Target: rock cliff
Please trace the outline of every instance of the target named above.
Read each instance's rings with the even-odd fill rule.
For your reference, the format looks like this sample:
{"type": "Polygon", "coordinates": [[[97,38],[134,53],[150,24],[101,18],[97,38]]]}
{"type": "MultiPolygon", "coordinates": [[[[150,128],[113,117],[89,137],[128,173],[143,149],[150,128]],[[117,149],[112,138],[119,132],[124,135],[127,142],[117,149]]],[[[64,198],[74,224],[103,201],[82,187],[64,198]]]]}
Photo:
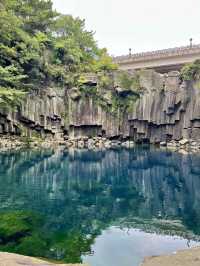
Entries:
{"type": "Polygon", "coordinates": [[[165,75],[161,75],[157,73],[150,72],[145,76],[141,76],[141,84],[145,89],[145,93],[138,101],[132,114],[129,114],[130,131],[130,135],[135,137],[137,139],[146,139],[151,141],[149,142],[157,142],[169,140],[180,140],[181,138],[194,139],[196,140],[200,138],[200,90],[198,82],[180,82],[179,76],[179,72],[172,72],[165,75]]]}
{"type": "Polygon", "coordinates": [[[44,137],[57,138],[91,137],[98,136],[114,139],[127,138],[131,138],[136,141],[150,142],[155,143],[172,140],[179,140],[183,138],[199,140],[200,136],[200,87],[198,81],[182,82],[180,81],[178,72],[171,72],[167,74],[160,74],[150,70],[144,70],[139,73],[140,90],[136,93],[141,96],[135,97],[135,91],[121,88],[114,79],[112,86],[104,88],[94,82],[86,84],[84,89],[77,88],[63,89],[48,88],[32,91],[26,98],[18,109],[13,111],[0,110],[0,134],[26,135],[27,136],[40,135],[44,137]]]}

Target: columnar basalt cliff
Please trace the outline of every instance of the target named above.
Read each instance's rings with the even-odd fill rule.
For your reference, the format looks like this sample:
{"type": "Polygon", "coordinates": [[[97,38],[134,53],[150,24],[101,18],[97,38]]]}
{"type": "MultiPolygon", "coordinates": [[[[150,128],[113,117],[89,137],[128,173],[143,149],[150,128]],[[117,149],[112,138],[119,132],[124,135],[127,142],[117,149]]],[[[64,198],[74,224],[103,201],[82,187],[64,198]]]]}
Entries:
{"type": "Polygon", "coordinates": [[[141,80],[141,84],[145,89],[145,93],[139,100],[136,105],[133,113],[129,115],[130,131],[130,135],[135,137],[136,140],[147,139],[151,142],[157,142],[169,140],[179,140],[183,138],[198,140],[200,137],[200,90],[198,82],[180,82],[179,76],[179,72],[171,72],[166,75],[161,75],[150,71],[146,77],[143,76],[141,80]]]}
{"type": "MultiPolygon", "coordinates": [[[[199,82],[195,81],[181,82],[178,72],[172,72],[165,74],[160,74],[150,70],[139,71],[139,89],[127,89],[120,87],[115,78],[110,86],[106,88],[101,86],[95,82],[84,84],[84,87],[67,89],[46,88],[34,91],[29,94],[17,111],[0,110],[0,134],[6,134],[32,136],[35,134],[45,137],[56,138],[103,137],[111,139],[125,139],[129,138],[138,141],[156,143],[174,140],[189,139],[200,140],[200,89],[199,82]]],[[[130,75],[135,75],[135,73],[130,73],[130,75]]]]}

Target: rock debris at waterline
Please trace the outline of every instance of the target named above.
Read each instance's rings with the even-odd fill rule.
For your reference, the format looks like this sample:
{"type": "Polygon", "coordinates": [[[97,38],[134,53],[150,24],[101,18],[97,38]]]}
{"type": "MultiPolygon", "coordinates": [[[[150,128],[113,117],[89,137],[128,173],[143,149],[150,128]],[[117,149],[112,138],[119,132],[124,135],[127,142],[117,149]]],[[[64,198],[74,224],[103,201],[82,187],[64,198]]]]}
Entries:
{"type": "MultiPolygon", "coordinates": [[[[81,149],[98,150],[120,148],[133,148],[136,146],[143,146],[144,144],[138,144],[133,141],[128,140],[124,141],[114,140],[114,141],[104,138],[99,137],[93,138],[83,137],[70,139],[66,140],[62,139],[52,140],[44,140],[30,139],[24,142],[22,138],[14,137],[7,137],[3,136],[0,140],[0,151],[4,151],[13,150],[24,148],[52,148],[60,146],[64,147],[68,149],[81,149]]],[[[194,153],[200,153],[200,141],[195,141],[184,139],[179,140],[181,141],[177,141],[163,142],[157,143],[157,147],[167,149],[178,152],[183,154],[194,153]]]]}

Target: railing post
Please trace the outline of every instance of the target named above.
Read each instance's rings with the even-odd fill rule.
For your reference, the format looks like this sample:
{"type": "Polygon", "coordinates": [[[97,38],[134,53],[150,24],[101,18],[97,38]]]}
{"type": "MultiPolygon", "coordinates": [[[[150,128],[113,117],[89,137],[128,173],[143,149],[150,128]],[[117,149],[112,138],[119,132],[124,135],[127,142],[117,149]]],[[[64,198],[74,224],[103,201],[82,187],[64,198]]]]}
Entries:
{"type": "Polygon", "coordinates": [[[194,39],[190,38],[190,48],[192,48],[193,44],[193,40],[194,39]]]}

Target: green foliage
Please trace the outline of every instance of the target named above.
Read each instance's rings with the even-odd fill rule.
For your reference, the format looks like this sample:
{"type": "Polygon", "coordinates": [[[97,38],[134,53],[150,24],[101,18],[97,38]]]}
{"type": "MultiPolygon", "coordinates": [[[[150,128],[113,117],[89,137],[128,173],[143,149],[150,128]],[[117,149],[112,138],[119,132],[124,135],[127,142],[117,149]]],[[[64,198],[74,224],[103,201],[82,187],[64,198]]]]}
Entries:
{"type": "Polygon", "coordinates": [[[108,89],[113,87],[113,79],[108,75],[103,74],[101,73],[98,78],[98,84],[99,88],[101,88],[108,89]]]}
{"type": "Polygon", "coordinates": [[[9,107],[15,107],[16,104],[20,104],[22,99],[25,97],[26,93],[26,92],[23,91],[10,88],[0,87],[0,107],[8,108],[9,107]]]}
{"type": "Polygon", "coordinates": [[[37,215],[31,212],[23,211],[13,211],[0,214],[0,236],[1,242],[0,249],[4,251],[5,250],[11,252],[33,256],[41,256],[46,248],[47,250],[47,240],[43,236],[41,237],[42,233],[43,219],[37,215]]]}
{"type": "Polygon", "coordinates": [[[112,58],[109,56],[106,49],[103,49],[99,51],[99,59],[95,61],[94,62],[94,71],[98,73],[99,72],[108,72],[113,71],[118,69],[118,65],[114,63],[113,62],[112,58]]]}
{"type": "Polygon", "coordinates": [[[74,18],[68,15],[60,15],[56,21],[54,27],[54,33],[56,36],[56,58],[61,62],[67,66],[71,68],[74,64],[78,69],[82,71],[89,70],[90,66],[94,59],[98,54],[98,49],[96,43],[93,38],[93,32],[89,32],[85,30],[85,21],[78,18],[74,18]]]}
{"type": "Polygon", "coordinates": [[[123,116],[128,112],[132,111],[135,105],[135,103],[140,96],[139,91],[140,88],[139,75],[131,76],[128,73],[124,72],[118,77],[118,82],[125,91],[125,92],[121,94],[114,90],[114,78],[112,73],[99,72],[98,77],[97,86],[92,86],[84,84],[86,80],[83,75],[79,81],[79,88],[81,93],[83,97],[91,97],[96,105],[101,106],[103,110],[117,117],[122,121],[123,116]],[[107,97],[103,97],[105,93],[107,93],[107,97]]]}
{"type": "Polygon", "coordinates": [[[21,254],[25,254],[29,256],[42,257],[44,253],[42,252],[48,248],[47,245],[47,241],[41,237],[38,233],[34,233],[30,236],[26,236],[23,238],[21,240],[18,246],[16,246],[15,251],[17,253],[21,254]]]}
{"type": "Polygon", "coordinates": [[[91,97],[90,96],[94,98],[94,97],[97,98],[101,96],[98,94],[97,86],[96,88],[96,86],[90,87],[92,86],[83,85],[81,86],[80,87],[80,91],[82,94],[82,95],[87,97],[87,96],[91,97]]]}
{"type": "Polygon", "coordinates": [[[139,97],[137,94],[133,94],[125,96],[120,96],[115,94],[112,99],[112,113],[120,115],[119,116],[120,120],[122,120],[123,116],[126,112],[131,112],[133,108],[135,103],[139,97]]]}
{"type": "Polygon", "coordinates": [[[0,250],[4,251],[13,252],[30,256],[41,257],[56,258],[64,262],[77,263],[81,262],[81,255],[90,251],[90,247],[93,243],[95,235],[88,237],[80,232],[79,231],[63,232],[50,233],[44,229],[45,224],[45,220],[34,213],[29,212],[25,211],[11,211],[11,212],[0,213],[0,250]],[[61,254],[58,258],[57,254],[61,254]]]}
{"type": "Polygon", "coordinates": [[[184,66],[181,70],[181,74],[180,76],[182,80],[199,80],[200,78],[200,60],[196,60],[194,63],[188,64],[184,66]]]}
{"type": "Polygon", "coordinates": [[[52,237],[51,249],[55,251],[53,253],[62,254],[62,260],[67,263],[80,263],[82,262],[81,255],[90,251],[90,248],[94,241],[95,235],[88,237],[80,232],[78,231],[70,231],[72,232],[60,233],[55,234],[53,238],[52,237]]]}
{"type": "Polygon", "coordinates": [[[28,212],[18,211],[12,211],[14,212],[5,213],[1,213],[0,216],[0,234],[1,240],[2,238],[4,242],[9,242],[11,238],[12,239],[17,240],[17,239],[29,234],[38,224],[41,220],[36,216],[28,212]]]}
{"type": "Polygon", "coordinates": [[[130,73],[123,71],[125,72],[121,72],[118,77],[118,82],[120,87],[124,89],[131,90],[137,92],[140,88],[140,84],[139,75],[137,72],[134,76],[129,74],[130,73]]]}
{"type": "Polygon", "coordinates": [[[21,75],[19,74],[17,68],[13,65],[9,65],[11,66],[3,67],[0,66],[0,86],[2,86],[15,87],[13,86],[19,87],[21,83],[21,79],[22,80],[26,77],[25,75],[21,75]]]}
{"type": "Polygon", "coordinates": [[[78,85],[80,86],[84,85],[87,81],[87,79],[84,75],[80,75],[78,81],[78,85]]]}
{"type": "Polygon", "coordinates": [[[79,77],[82,73],[89,72],[109,71],[116,68],[111,59],[107,54],[106,49],[98,49],[97,45],[93,37],[93,32],[85,30],[85,21],[78,18],[73,18],[72,16],[59,14],[53,9],[51,0],[1,0],[0,11],[0,71],[0,86],[6,89],[11,93],[10,89],[26,91],[32,88],[41,88],[52,84],[57,87],[72,86],[77,84],[79,77]]]}
{"type": "Polygon", "coordinates": [[[15,89],[22,90],[26,89],[30,87],[28,83],[34,79],[34,70],[39,64],[40,57],[39,54],[39,47],[37,42],[35,38],[23,30],[23,26],[24,22],[22,17],[17,16],[15,12],[15,6],[21,1],[16,1],[3,1],[3,8],[0,9],[0,25],[1,23],[0,36],[1,41],[0,50],[0,85],[6,88],[10,88],[11,87],[15,89]]]}
{"type": "Polygon", "coordinates": [[[45,0],[47,1],[41,0],[4,0],[3,3],[4,7],[8,10],[13,10],[16,16],[21,18],[23,22],[23,30],[31,34],[33,34],[39,31],[47,33],[50,29],[50,28],[53,23],[53,19],[59,14],[52,9],[52,5],[53,5],[51,0],[45,0]]]}

